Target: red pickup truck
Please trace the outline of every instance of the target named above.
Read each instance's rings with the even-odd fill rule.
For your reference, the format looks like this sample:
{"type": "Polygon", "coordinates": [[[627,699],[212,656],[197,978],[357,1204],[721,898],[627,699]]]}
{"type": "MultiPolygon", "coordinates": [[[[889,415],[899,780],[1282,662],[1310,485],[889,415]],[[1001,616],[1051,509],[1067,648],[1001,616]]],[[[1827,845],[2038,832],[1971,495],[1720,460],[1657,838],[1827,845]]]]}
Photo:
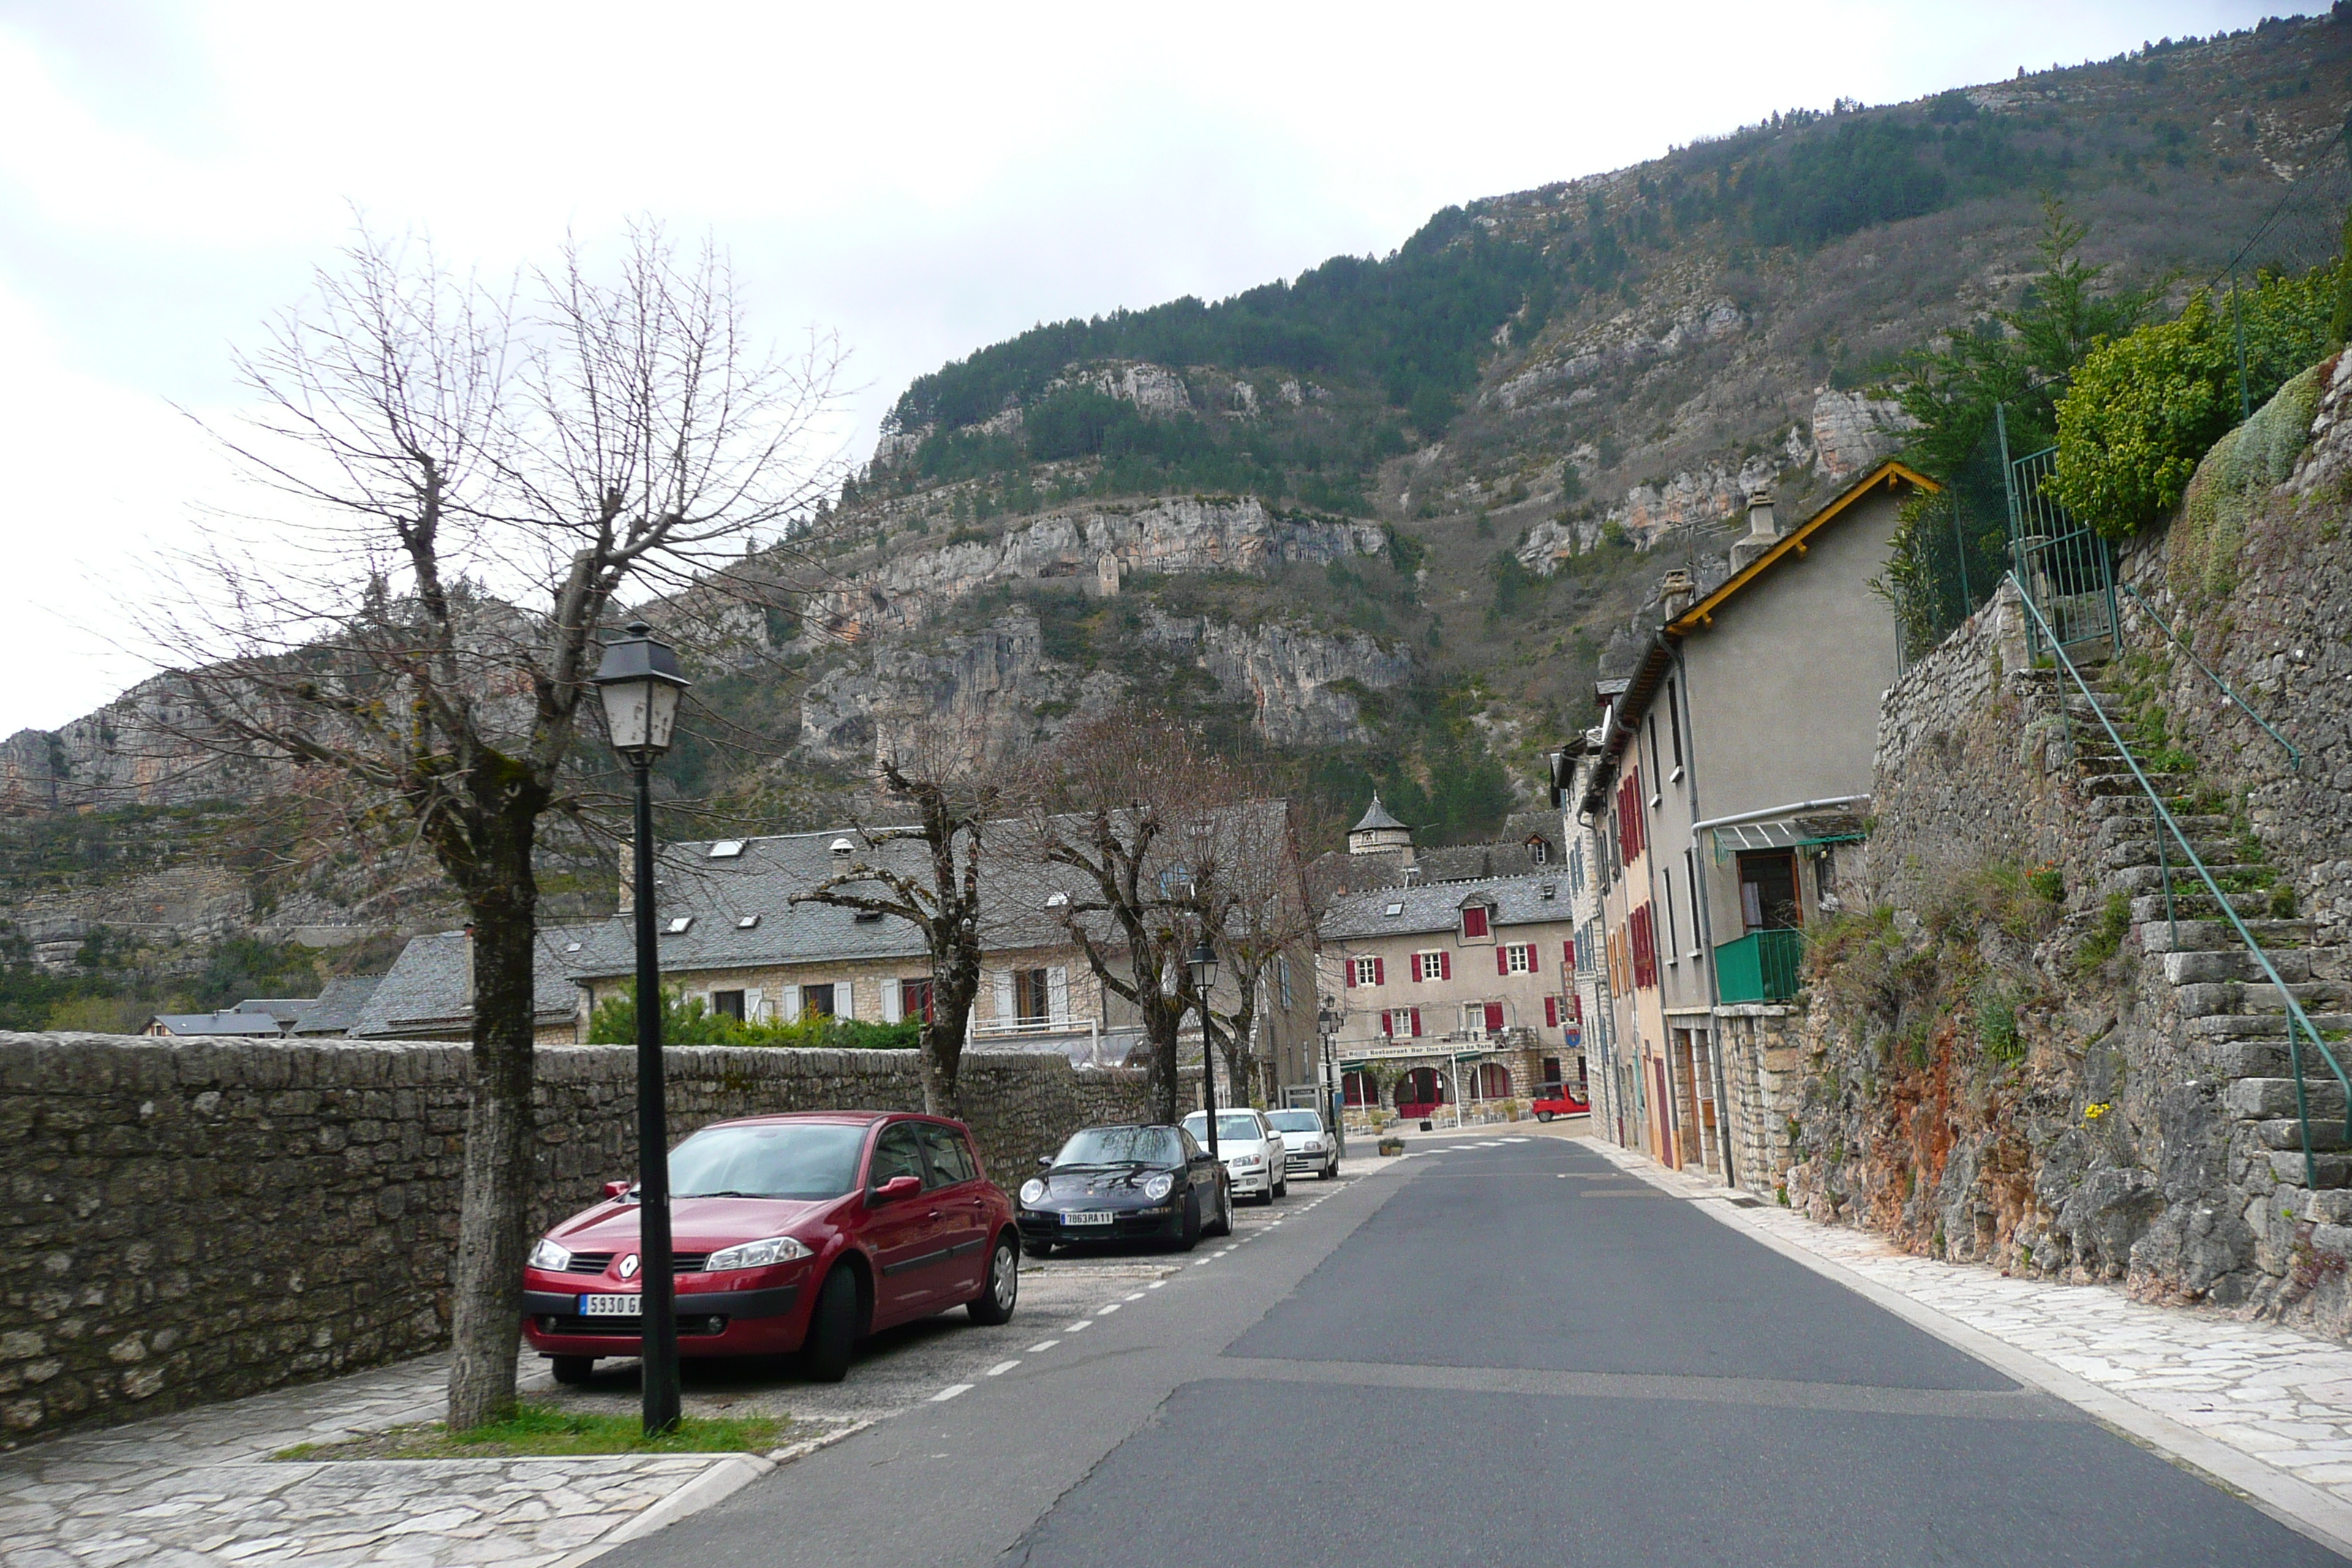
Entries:
{"type": "Polygon", "coordinates": [[[1559,1116],[1588,1115],[1591,1110],[1589,1100],[1581,1097],[1575,1088],[1555,1083],[1540,1086],[1532,1102],[1532,1110],[1538,1121],[1547,1122],[1559,1116]]]}

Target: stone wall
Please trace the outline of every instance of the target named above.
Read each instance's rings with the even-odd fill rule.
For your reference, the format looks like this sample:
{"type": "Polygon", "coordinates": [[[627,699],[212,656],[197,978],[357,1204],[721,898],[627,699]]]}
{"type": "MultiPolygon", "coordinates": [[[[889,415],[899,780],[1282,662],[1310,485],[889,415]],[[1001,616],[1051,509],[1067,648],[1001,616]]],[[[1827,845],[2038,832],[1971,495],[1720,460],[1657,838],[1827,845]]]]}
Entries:
{"type": "MultiPolygon", "coordinates": [[[[350,1370],[433,1349],[446,1342],[470,1056],[464,1045],[218,1042],[70,1035],[0,1035],[0,1441],[117,1420],[350,1370]]],[[[920,1109],[914,1053],[673,1047],[667,1054],[673,1136],[730,1115],[826,1108],[920,1109]]],[[[990,1175],[1009,1188],[1078,1125],[1142,1115],[1142,1074],[1075,1069],[1057,1056],[977,1052],[963,1058],[963,1100],[990,1175]]],[[[542,1165],[533,1223],[545,1226],[595,1199],[602,1181],[633,1174],[634,1048],[567,1046],[539,1052],[537,1099],[542,1165]]]]}
{"type": "Polygon", "coordinates": [[[1773,1199],[1793,1159],[1791,1132],[1801,1103],[1802,1056],[1797,1037],[1799,1020],[1792,1008],[1765,1003],[1721,1005],[1715,1010],[1716,1048],[1721,1052],[1726,1091],[1731,1102],[1728,1121],[1732,1142],[1733,1174],[1738,1184],[1763,1197],[1773,1199]]]}

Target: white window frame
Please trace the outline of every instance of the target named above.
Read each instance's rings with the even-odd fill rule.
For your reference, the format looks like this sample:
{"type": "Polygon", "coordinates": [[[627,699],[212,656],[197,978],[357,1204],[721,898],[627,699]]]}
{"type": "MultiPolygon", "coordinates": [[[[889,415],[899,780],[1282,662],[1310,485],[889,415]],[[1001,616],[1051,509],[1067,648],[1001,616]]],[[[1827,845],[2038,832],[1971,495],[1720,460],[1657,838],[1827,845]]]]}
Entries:
{"type": "Polygon", "coordinates": [[[1512,975],[1531,973],[1535,972],[1534,948],[1531,943],[1504,943],[1506,973],[1512,975]]]}
{"type": "Polygon", "coordinates": [[[1353,966],[1354,984],[1359,987],[1370,987],[1377,985],[1378,959],[1373,956],[1366,955],[1352,957],[1349,961],[1353,966]]]}

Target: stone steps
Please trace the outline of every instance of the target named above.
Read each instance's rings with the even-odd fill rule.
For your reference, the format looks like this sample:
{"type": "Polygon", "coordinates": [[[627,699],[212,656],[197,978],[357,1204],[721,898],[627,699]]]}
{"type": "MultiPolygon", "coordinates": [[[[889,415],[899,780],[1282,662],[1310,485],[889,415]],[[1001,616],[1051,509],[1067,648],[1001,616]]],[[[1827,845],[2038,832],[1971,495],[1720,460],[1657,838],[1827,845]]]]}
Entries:
{"type": "MultiPolygon", "coordinates": [[[[2225,1085],[2221,1098],[2223,1111],[2233,1120],[2264,1121],[2296,1117],[2296,1083],[2292,1078],[2243,1078],[2225,1085]]],[[[2340,1137],[2347,1100],[2343,1086],[2331,1078],[2306,1078],[2302,1081],[2309,1114],[2315,1124],[2323,1119],[2334,1121],[2340,1137]]]]}
{"type": "MultiPolygon", "coordinates": [[[[2268,984],[2267,978],[2254,954],[2232,942],[2231,947],[2200,951],[2173,951],[2162,954],[2165,979],[2174,985],[2234,981],[2268,984]]],[[[2266,953],[2279,977],[2292,984],[2311,981],[2313,955],[2309,949],[2285,948],[2266,953]]]]}
{"type": "MultiPolygon", "coordinates": [[[[2214,1041],[2201,1053],[2216,1077],[2225,1080],[2274,1079],[2291,1083],[2296,1055],[2284,1037],[2273,1036],[2255,1038],[2226,1038],[2214,1041]]],[[[2318,1051],[2306,1041],[2302,1049],[2302,1068],[2308,1081],[2335,1082],[2318,1051]]],[[[2352,1040],[2325,1040],[2326,1047],[2348,1072],[2352,1072],[2352,1040]]]]}
{"type": "MultiPolygon", "coordinates": [[[[2322,1152],[2315,1137],[2313,1163],[2319,1190],[2327,1191],[2352,1187],[2352,1157],[2340,1152],[2322,1152]]],[[[2266,1151],[2270,1166],[2282,1194],[2308,1192],[2299,1140],[2291,1152],[2266,1151]]]]}
{"type": "MultiPolygon", "coordinates": [[[[2285,1001],[2279,987],[2264,983],[2224,981],[2179,983],[2175,985],[2176,1002],[2182,1017],[2191,1020],[2219,1016],[2266,1016],[2282,1020],[2286,1015],[2285,1001]]],[[[2315,1009],[2344,1002],[2346,987],[2335,981],[2291,982],[2284,989],[2309,1016],[2315,1009]]]]}
{"type": "MultiPolygon", "coordinates": [[[[2138,777],[2127,770],[2113,772],[2085,772],[2080,778],[2080,793],[2090,797],[2146,796],[2138,777]]],[[[2161,795],[2168,797],[2179,795],[2194,781],[2193,775],[2182,773],[2148,773],[2147,782],[2161,795]]]]}
{"type": "MultiPolygon", "coordinates": [[[[2151,808],[2136,814],[2118,812],[2097,824],[2095,841],[2102,849],[2119,843],[2151,841],[2160,826],[2151,808]]],[[[2174,813],[2174,822],[2195,841],[2201,837],[2225,841],[2233,836],[2232,819],[2221,815],[2174,813]]]]}
{"type": "MultiPolygon", "coordinates": [[[[2220,907],[2191,872],[2188,874],[2197,889],[2193,894],[2182,887],[2179,877],[2175,878],[2172,900],[2172,918],[2180,921],[2210,921],[2226,926],[2227,922],[2215,920],[2220,907]]],[[[2165,923],[2168,917],[2159,879],[2151,879],[2160,883],[2156,892],[2144,892],[2131,900],[2131,914],[2134,924],[2165,923]]],[[[2272,898],[2268,889],[2227,893],[2229,907],[2242,918],[2267,914],[2272,898]]],[[[2118,882],[2131,879],[2119,876],[2118,882]]]]}
{"type": "MultiPolygon", "coordinates": [[[[2285,1048],[2284,1011],[2281,1008],[2274,1011],[2190,1016],[2184,1019],[2189,1034],[2210,1040],[2276,1041],[2282,1049],[2285,1048]]],[[[2352,1031],[2352,1014],[2305,1011],[2311,1024],[2326,1037],[2352,1031]]],[[[2330,1047],[2352,1067],[2352,1038],[2340,1042],[2330,1040],[2330,1047]]]]}
{"type": "MultiPolygon", "coordinates": [[[[2142,951],[2150,954],[2217,951],[2243,952],[2235,930],[2224,920],[2178,919],[2178,938],[2158,910],[2158,919],[2141,925],[2138,934],[2142,951]]],[[[2308,947],[2315,931],[2315,921],[2278,919],[2246,919],[2245,924],[2257,942],[2274,955],[2280,951],[2308,947]]]]}

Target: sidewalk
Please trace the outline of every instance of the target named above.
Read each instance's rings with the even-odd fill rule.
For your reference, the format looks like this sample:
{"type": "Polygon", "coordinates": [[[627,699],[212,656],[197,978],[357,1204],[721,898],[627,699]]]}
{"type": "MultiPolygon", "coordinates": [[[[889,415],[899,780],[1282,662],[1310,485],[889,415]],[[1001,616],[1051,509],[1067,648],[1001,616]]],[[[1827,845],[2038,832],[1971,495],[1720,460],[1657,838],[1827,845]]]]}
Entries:
{"type": "Polygon", "coordinates": [[[2242,1321],[2210,1310],[2161,1307],[2135,1301],[2111,1285],[2073,1286],[2011,1278],[1980,1266],[1941,1262],[1901,1252],[1874,1232],[1824,1226],[1703,1177],[1669,1170],[1641,1154],[1591,1136],[1584,1142],[1617,1165],[1696,1204],[1723,1223],[1751,1232],[1767,1246],[1850,1286],[1901,1317],[2241,1492],[2274,1516],[2352,1555],[2352,1347],[2277,1325],[2242,1321]]]}
{"type": "Polygon", "coordinates": [[[303,1442],[328,1442],[404,1423],[436,1419],[443,1410],[446,1356],[431,1356],[375,1371],[50,1441],[0,1458],[0,1559],[13,1568],[190,1568],[300,1562],[306,1568],[380,1563],[422,1568],[492,1563],[520,1568],[567,1568],[728,1493],[795,1452],[789,1447],[768,1458],[741,1454],[407,1461],[272,1462],[268,1456],[303,1442]]]}

